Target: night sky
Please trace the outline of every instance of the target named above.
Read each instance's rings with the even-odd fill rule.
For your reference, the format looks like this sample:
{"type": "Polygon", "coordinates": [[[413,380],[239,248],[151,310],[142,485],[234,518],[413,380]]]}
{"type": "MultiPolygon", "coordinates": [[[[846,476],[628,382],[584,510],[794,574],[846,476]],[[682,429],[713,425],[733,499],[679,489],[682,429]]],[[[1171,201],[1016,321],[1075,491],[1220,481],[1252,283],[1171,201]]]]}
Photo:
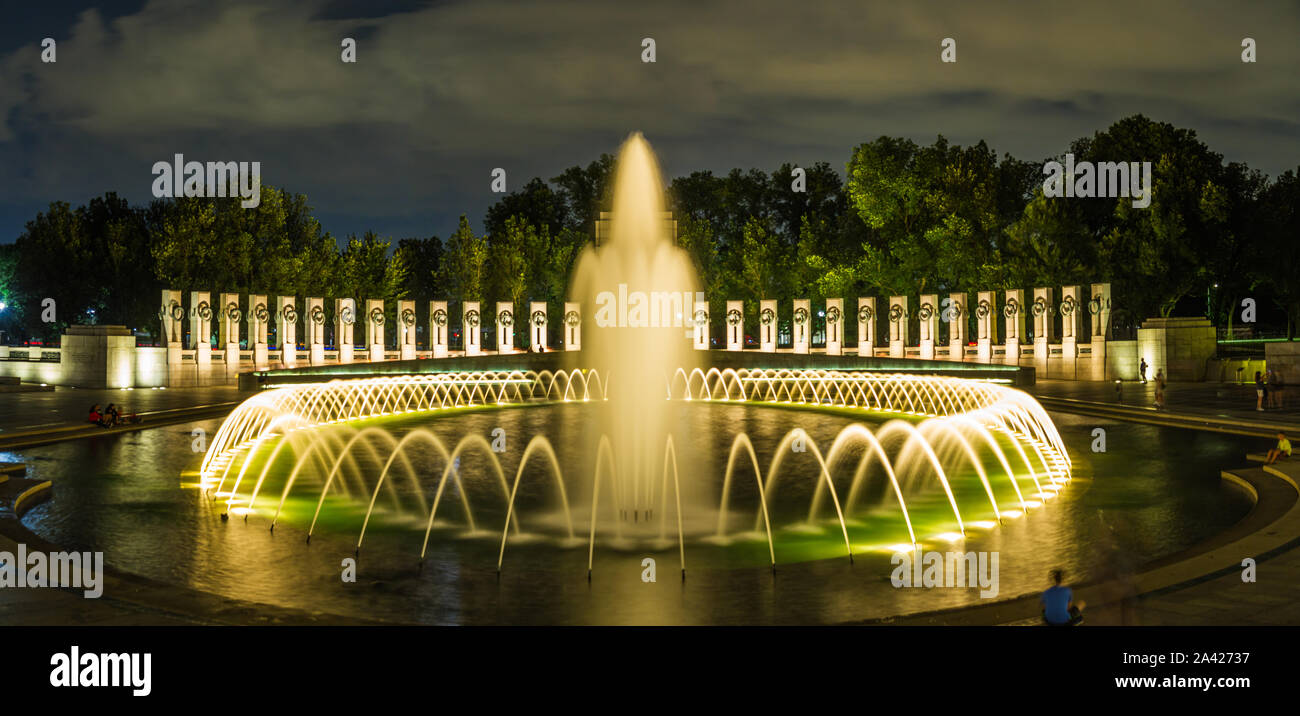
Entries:
{"type": "Polygon", "coordinates": [[[372,228],[385,237],[449,235],[460,212],[480,228],[494,167],[506,168],[510,190],[613,151],[631,130],[641,130],[655,147],[668,175],[826,161],[842,172],[854,146],[882,135],[902,135],[927,144],[939,133],[962,145],[985,138],[996,151],[1035,161],[1065,152],[1069,142],[1135,113],[1193,129],[1214,150],[1273,176],[1300,163],[1300,2],[855,2],[677,1],[580,3],[557,0],[434,2],[407,0],[163,0],[101,3],[9,0],[0,32],[0,240],[12,242],[29,219],[55,199],[78,205],[109,190],[140,204],[151,199],[152,164],[178,153],[197,161],[261,161],[263,182],[306,194],[325,228],[338,237],[372,228]],[[40,41],[48,36],[58,41],[56,64],[40,62],[40,41]],[[949,36],[957,41],[957,63],[940,63],[940,41],[949,36]],[[358,63],[340,62],[341,39],[358,40],[358,63]],[[1240,62],[1244,37],[1258,41],[1258,63],[1240,62]],[[656,40],[657,63],[641,62],[644,37],[656,40]]]}

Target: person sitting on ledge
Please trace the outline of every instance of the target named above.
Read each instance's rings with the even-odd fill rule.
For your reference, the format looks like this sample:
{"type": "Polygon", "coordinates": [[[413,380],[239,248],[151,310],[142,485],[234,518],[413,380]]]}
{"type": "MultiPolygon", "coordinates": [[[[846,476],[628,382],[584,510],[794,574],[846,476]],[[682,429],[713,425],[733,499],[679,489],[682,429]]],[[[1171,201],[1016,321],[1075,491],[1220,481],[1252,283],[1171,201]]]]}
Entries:
{"type": "Polygon", "coordinates": [[[1082,613],[1083,603],[1074,604],[1072,590],[1062,585],[1063,577],[1062,569],[1052,570],[1051,575],[1054,585],[1041,594],[1040,601],[1043,607],[1042,612],[1043,621],[1049,626],[1073,626],[1079,624],[1083,619],[1082,613]]]}
{"type": "Polygon", "coordinates": [[[114,403],[110,403],[104,411],[104,415],[108,426],[111,427],[121,424],[121,419],[120,414],[114,403]]]}
{"type": "Polygon", "coordinates": [[[1266,464],[1274,464],[1277,460],[1291,457],[1291,444],[1282,431],[1277,432],[1278,440],[1276,447],[1267,453],[1266,464]]]}
{"type": "Polygon", "coordinates": [[[100,410],[100,406],[96,404],[91,407],[88,418],[88,422],[92,423],[100,427],[108,427],[107,418],[100,410]]]}

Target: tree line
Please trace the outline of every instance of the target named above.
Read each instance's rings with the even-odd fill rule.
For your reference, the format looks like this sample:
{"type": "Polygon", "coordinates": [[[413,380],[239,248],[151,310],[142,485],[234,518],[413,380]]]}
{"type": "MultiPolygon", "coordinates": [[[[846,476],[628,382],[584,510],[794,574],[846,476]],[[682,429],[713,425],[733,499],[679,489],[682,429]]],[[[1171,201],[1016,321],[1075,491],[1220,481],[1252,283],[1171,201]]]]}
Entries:
{"type": "MultiPolygon", "coordinates": [[[[1255,298],[1261,315],[1294,338],[1300,307],[1300,179],[1292,169],[1273,179],[1213,152],[1193,131],[1135,115],[1067,146],[1077,162],[1153,162],[1151,206],[1136,209],[1128,198],[1061,199],[1044,196],[1044,163],[997,153],[983,141],[966,147],[940,137],[927,146],[900,137],[882,137],[854,148],[843,176],[825,161],[803,169],[796,188],[796,167],[786,163],[770,172],[735,169],[722,176],[703,170],[673,178],[666,191],[678,228],[677,241],[693,258],[715,315],[721,315],[725,299],[745,299],[747,324],[756,324],[758,299],[777,298],[786,314],[792,298],[908,295],[1110,282],[1119,305],[1131,316],[1210,315],[1220,327],[1233,324],[1243,298],[1255,298]]],[[[76,208],[56,201],[30,221],[14,243],[0,247],[0,326],[8,338],[54,338],[68,323],[118,323],[156,334],[160,288],[308,296],[370,298],[423,300],[546,301],[558,316],[575,259],[592,240],[600,210],[607,210],[616,159],[607,154],[584,166],[572,166],[549,180],[535,178],[488,207],[478,234],[464,214],[450,235],[389,239],[370,231],[338,241],[314,218],[306,196],[266,185],[257,209],[241,209],[237,199],[177,198],[135,207],[111,192],[76,208]],[[41,322],[41,300],[55,298],[57,321],[41,322]]]]}

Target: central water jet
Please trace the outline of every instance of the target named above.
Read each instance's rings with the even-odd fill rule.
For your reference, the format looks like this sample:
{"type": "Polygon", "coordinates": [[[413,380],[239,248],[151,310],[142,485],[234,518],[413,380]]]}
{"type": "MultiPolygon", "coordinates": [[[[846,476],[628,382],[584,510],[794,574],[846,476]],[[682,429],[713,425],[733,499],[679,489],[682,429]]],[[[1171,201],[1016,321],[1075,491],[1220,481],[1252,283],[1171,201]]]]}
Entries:
{"type": "Polygon", "coordinates": [[[601,517],[622,520],[635,532],[656,533],[652,512],[662,499],[661,461],[665,442],[671,430],[670,405],[664,385],[679,367],[690,371],[698,364],[688,331],[695,310],[691,305],[699,284],[690,256],[675,244],[675,226],[664,206],[664,186],[655,156],[643,135],[634,132],[623,144],[617,161],[607,241],[586,248],[577,263],[572,285],[574,299],[597,309],[584,331],[583,365],[596,368],[609,378],[608,399],[599,409],[616,457],[614,470],[597,470],[598,479],[609,481],[603,491],[609,501],[598,507],[601,517]]]}

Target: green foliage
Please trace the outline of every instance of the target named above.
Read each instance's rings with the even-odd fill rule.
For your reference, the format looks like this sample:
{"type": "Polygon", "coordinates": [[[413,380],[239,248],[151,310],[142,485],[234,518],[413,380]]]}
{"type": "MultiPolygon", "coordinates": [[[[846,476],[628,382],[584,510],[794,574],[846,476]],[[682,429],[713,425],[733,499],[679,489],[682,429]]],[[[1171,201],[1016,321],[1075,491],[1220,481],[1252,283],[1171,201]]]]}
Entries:
{"type": "MultiPolygon", "coordinates": [[[[1300,191],[1295,171],[1271,181],[1241,164],[1225,163],[1190,131],[1136,115],[1069,145],[1076,162],[1153,162],[1151,207],[1135,209],[1130,198],[1060,199],[1043,196],[1043,162],[999,157],[986,144],[954,145],[941,136],[925,147],[908,138],[882,137],[853,149],[844,179],[826,162],[804,167],[803,191],[793,191],[795,165],[785,163],[771,172],[735,169],[721,176],[701,170],[673,179],[667,193],[680,245],[690,255],[716,315],[728,297],[747,301],[746,320],[756,320],[756,301],[852,297],[1112,282],[1120,305],[1135,318],[1190,309],[1229,322],[1241,298],[1259,293],[1285,311],[1292,334],[1300,314],[1300,256],[1298,246],[1300,191]]],[[[525,301],[545,301],[558,312],[576,262],[602,210],[608,210],[615,158],[606,154],[584,166],[570,166],[548,181],[536,177],[488,208],[480,236],[463,214],[450,238],[403,238],[395,243],[372,232],[349,237],[342,248],[318,223],[305,196],[264,185],[259,207],[245,211],[236,199],[177,198],[134,209],[111,193],[77,208],[56,201],[34,218],[14,245],[0,248],[0,299],[9,304],[0,321],[9,338],[52,337],[67,324],[96,320],[154,329],[159,288],[336,297],[510,301],[519,312],[525,301]],[[41,298],[57,299],[59,324],[38,323],[41,298]]]]}

